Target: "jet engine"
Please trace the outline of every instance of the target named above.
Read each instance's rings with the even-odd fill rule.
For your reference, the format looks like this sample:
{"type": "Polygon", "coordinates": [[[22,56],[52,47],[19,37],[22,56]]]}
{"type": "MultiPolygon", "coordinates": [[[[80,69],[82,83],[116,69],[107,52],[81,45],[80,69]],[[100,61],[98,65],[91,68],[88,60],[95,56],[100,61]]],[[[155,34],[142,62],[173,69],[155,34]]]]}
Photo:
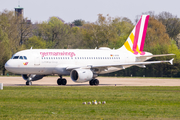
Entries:
{"type": "Polygon", "coordinates": [[[76,69],[72,70],[70,74],[71,78],[74,82],[80,83],[84,82],[89,81],[92,79],[93,79],[93,72],[89,69],[76,69]]]}
{"type": "Polygon", "coordinates": [[[32,81],[36,81],[41,79],[45,76],[44,75],[40,75],[30,74],[24,74],[22,75],[23,79],[27,81],[27,80],[32,81]]]}

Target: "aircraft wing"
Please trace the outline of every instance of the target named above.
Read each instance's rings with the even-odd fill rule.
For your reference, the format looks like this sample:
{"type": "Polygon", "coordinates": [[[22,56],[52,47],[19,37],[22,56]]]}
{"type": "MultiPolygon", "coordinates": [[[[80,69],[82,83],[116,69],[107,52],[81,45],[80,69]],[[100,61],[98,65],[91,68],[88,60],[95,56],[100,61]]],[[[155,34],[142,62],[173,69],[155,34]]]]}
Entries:
{"type": "Polygon", "coordinates": [[[110,65],[94,65],[90,67],[95,68],[108,67],[119,67],[123,68],[123,66],[135,65],[142,66],[142,67],[149,64],[162,63],[164,63],[169,62],[172,66],[173,64],[173,62],[174,58],[168,61],[154,61],[140,62],[129,63],[125,63],[110,65]]]}
{"type": "Polygon", "coordinates": [[[159,55],[149,55],[137,56],[137,58],[143,58],[152,57],[156,57],[167,56],[171,56],[176,54],[161,54],[159,55]]]}
{"type": "Polygon", "coordinates": [[[115,67],[124,68],[124,66],[135,65],[142,67],[145,67],[145,65],[150,64],[160,63],[164,63],[169,62],[172,66],[173,64],[173,62],[174,58],[168,61],[153,61],[141,62],[127,63],[113,64],[106,65],[108,64],[104,65],[93,65],[83,66],[79,67],[81,66],[77,67],[70,67],[70,66],[65,69],[68,70],[69,70],[81,68],[87,68],[85,69],[90,68],[102,68],[115,67]]]}

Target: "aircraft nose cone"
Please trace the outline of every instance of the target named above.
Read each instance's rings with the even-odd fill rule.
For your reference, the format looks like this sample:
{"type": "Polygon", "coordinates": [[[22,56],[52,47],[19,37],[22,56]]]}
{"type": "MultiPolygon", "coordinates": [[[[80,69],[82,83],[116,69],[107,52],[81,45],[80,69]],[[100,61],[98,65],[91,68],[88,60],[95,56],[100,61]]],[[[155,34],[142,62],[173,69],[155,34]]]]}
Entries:
{"type": "Polygon", "coordinates": [[[10,72],[15,73],[22,74],[20,73],[24,72],[24,70],[20,68],[20,66],[18,62],[19,61],[14,61],[10,59],[11,60],[8,60],[5,64],[5,69],[10,72]]]}
{"type": "Polygon", "coordinates": [[[9,62],[7,61],[5,64],[5,69],[8,70],[9,66],[9,62]]]}
{"type": "Polygon", "coordinates": [[[8,60],[5,64],[5,69],[8,71],[12,72],[13,68],[13,65],[11,60],[8,60]]]}

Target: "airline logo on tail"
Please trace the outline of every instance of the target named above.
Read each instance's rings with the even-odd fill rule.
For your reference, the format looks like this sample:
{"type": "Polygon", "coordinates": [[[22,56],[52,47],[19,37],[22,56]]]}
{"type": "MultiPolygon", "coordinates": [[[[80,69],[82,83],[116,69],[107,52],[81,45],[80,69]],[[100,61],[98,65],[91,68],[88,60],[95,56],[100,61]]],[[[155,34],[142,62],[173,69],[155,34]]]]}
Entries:
{"type": "Polygon", "coordinates": [[[142,15],[136,26],[135,26],[130,35],[126,41],[124,45],[127,50],[135,54],[136,56],[139,52],[140,55],[144,55],[146,53],[144,52],[143,51],[145,41],[146,33],[149,19],[149,15],[142,15]]]}

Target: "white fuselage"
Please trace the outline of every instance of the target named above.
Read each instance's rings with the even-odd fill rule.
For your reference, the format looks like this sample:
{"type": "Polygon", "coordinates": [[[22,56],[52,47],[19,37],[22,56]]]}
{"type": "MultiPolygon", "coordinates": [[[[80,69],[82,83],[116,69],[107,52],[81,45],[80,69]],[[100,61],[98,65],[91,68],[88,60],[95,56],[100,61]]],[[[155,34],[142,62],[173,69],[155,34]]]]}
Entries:
{"type": "MultiPolygon", "coordinates": [[[[28,50],[24,50],[16,53],[13,56],[5,65],[7,70],[14,73],[21,74],[37,74],[46,75],[53,74],[66,75],[70,74],[70,70],[67,70],[67,68],[77,68],[75,67],[86,68],[87,66],[106,65],[111,65],[123,63],[132,63],[137,62],[135,55],[128,51],[125,52],[120,49],[116,50],[106,49],[95,49],[91,50],[87,49],[80,50],[82,49],[32,49],[28,50]],[[26,59],[18,59],[21,57],[19,56],[25,56],[28,58],[26,59]],[[18,56],[19,58],[17,59],[13,59],[14,56],[18,56]]],[[[127,66],[123,67],[125,68],[117,67],[102,68],[95,71],[98,74],[103,74],[112,72],[117,71],[131,66],[133,65],[131,65],[127,66]]],[[[140,62],[142,61],[137,61],[140,62]]]]}

